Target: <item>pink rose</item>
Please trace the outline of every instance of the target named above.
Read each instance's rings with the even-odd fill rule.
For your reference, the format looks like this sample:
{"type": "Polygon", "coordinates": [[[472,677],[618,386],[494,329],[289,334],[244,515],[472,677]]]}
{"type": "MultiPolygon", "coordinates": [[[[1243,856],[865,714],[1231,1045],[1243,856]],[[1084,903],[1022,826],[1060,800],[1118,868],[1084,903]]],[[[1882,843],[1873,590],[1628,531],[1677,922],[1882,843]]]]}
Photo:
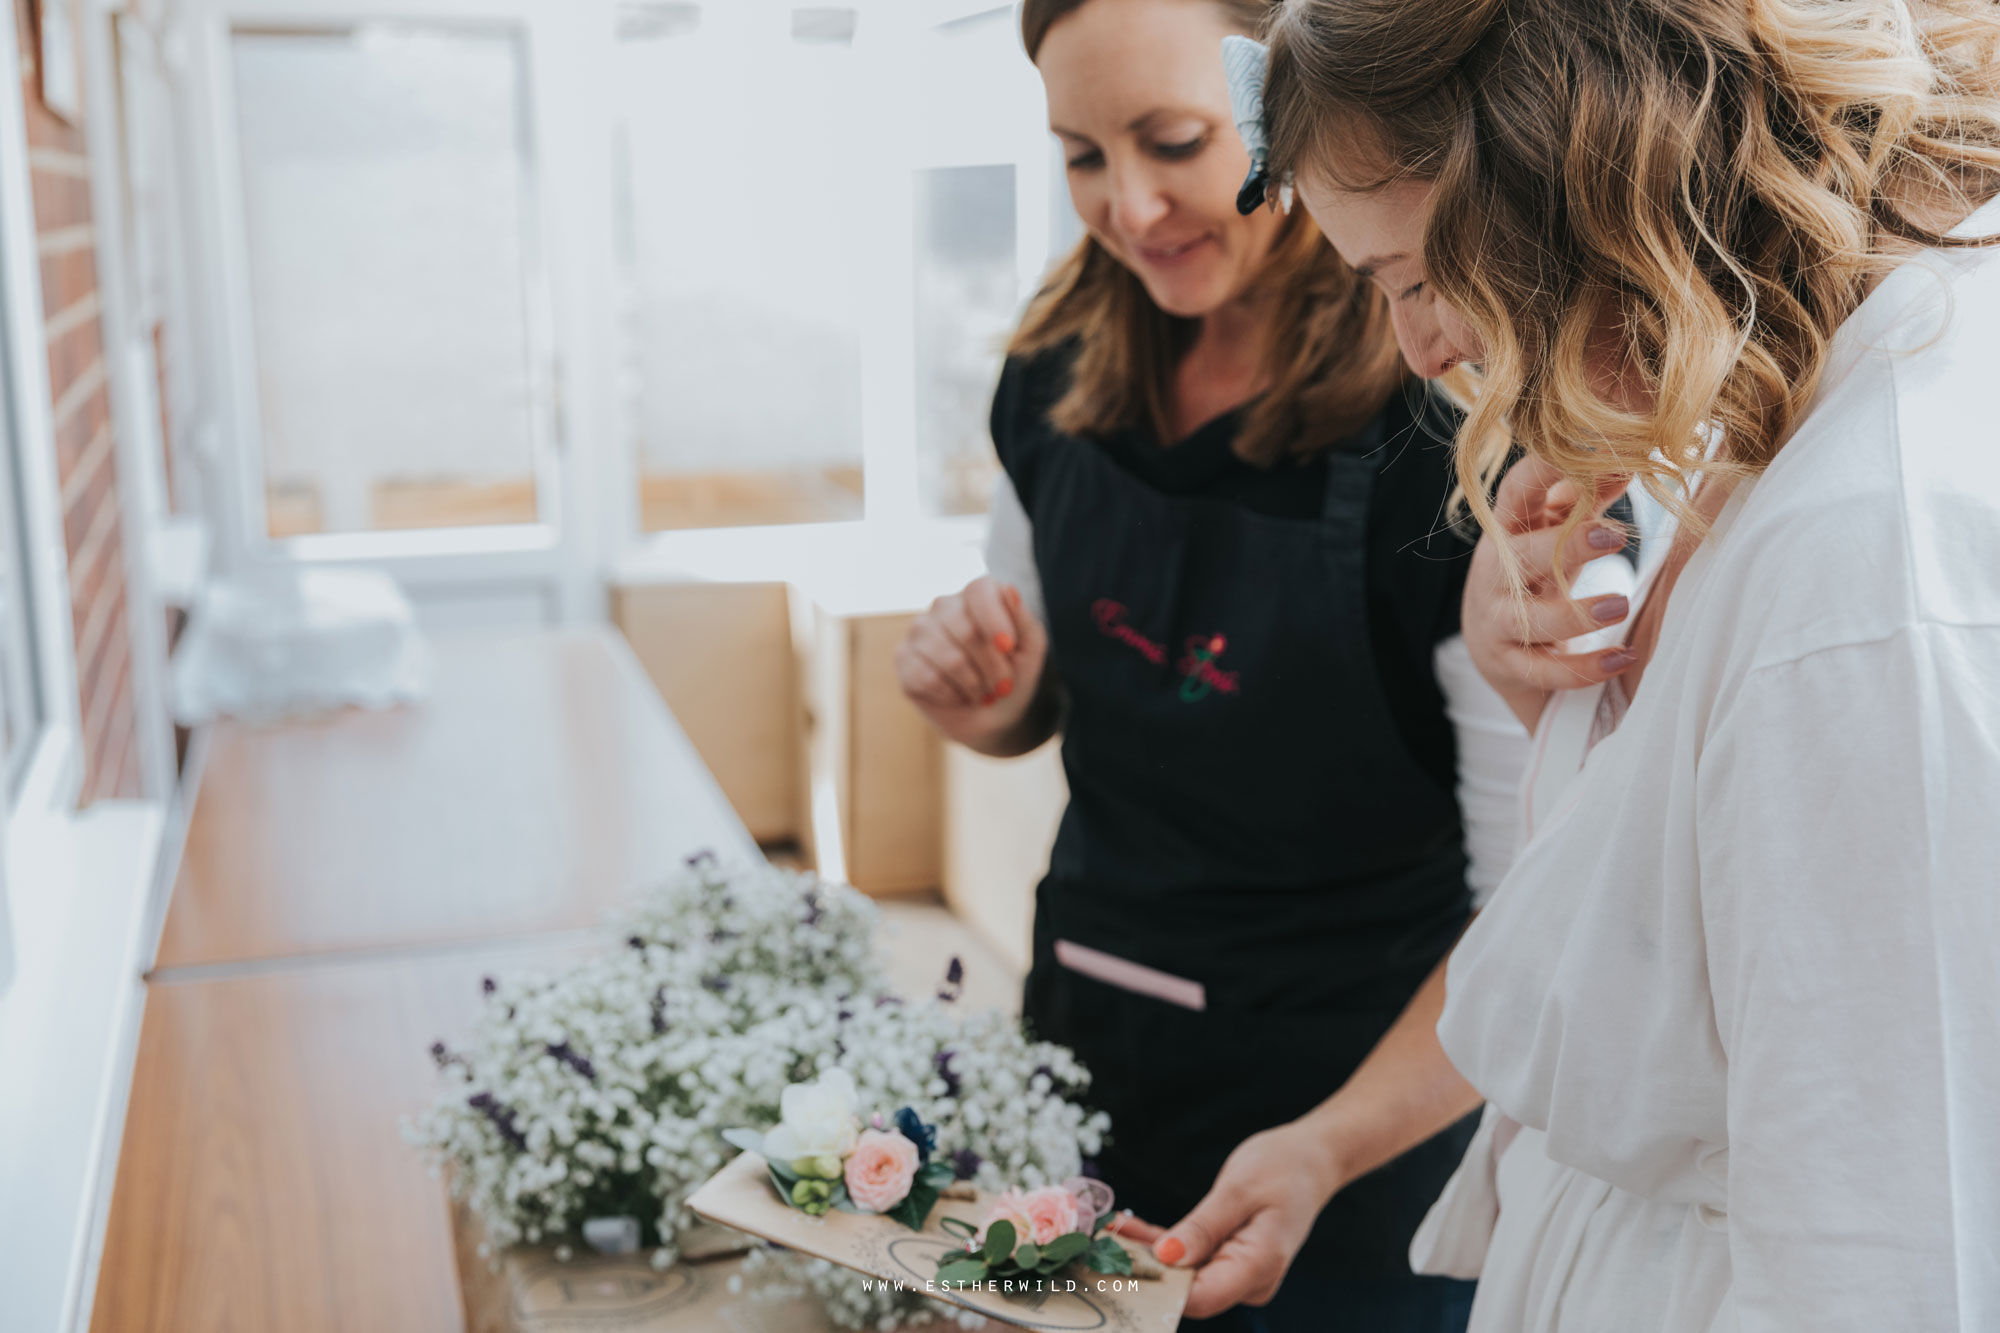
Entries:
{"type": "Polygon", "coordinates": [[[1077,1197],[1062,1186],[1050,1186],[1030,1191],[1009,1190],[998,1196],[990,1207],[986,1224],[988,1229],[995,1221],[1006,1220],[1012,1225],[1019,1243],[1029,1241],[1043,1247],[1059,1236],[1082,1229],[1077,1197]]]}
{"type": "Polygon", "coordinates": [[[995,1197],[989,1206],[985,1223],[975,1239],[983,1246],[986,1233],[996,1221],[1006,1221],[1012,1226],[1018,1242],[1032,1235],[1032,1225],[1023,1206],[1024,1192],[1017,1189],[1010,1189],[995,1197]]]}
{"type": "Polygon", "coordinates": [[[862,1132],[852,1153],[847,1157],[844,1168],[844,1180],[849,1197],[857,1207],[866,1212],[883,1213],[893,1209],[907,1197],[920,1162],[917,1146],[899,1133],[868,1129],[862,1132]]]}

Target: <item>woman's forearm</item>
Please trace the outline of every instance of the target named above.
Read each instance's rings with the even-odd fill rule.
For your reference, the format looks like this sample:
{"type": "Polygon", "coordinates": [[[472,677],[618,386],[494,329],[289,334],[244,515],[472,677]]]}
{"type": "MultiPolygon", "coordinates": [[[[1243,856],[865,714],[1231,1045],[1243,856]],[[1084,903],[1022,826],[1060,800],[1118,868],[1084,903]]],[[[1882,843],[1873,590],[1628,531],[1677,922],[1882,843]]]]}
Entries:
{"type": "Polygon", "coordinates": [[[1445,1001],[1446,961],[1440,961],[1394,1024],[1344,1085],[1301,1120],[1328,1146],[1328,1196],[1449,1127],[1482,1104],[1480,1094],[1458,1074],[1443,1051],[1435,1030],[1445,1001]]]}

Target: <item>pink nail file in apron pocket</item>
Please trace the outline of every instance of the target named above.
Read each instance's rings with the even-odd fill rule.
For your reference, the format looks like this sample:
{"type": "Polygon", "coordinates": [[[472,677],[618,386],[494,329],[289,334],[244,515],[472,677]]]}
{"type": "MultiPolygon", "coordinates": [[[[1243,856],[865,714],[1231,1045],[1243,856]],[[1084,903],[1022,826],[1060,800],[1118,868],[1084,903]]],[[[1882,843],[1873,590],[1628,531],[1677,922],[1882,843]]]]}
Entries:
{"type": "Polygon", "coordinates": [[[1109,985],[1196,1011],[1205,1011],[1205,989],[1201,983],[1152,968],[1064,939],[1056,939],[1053,947],[1056,960],[1067,968],[1109,985]]]}

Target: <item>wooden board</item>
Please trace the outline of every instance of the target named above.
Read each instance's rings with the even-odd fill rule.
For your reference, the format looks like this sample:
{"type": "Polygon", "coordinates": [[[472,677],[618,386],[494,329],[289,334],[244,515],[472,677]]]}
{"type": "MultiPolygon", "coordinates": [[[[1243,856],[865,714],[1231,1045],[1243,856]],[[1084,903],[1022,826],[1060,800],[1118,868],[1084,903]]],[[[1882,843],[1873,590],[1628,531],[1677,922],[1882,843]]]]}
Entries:
{"type": "Polygon", "coordinates": [[[91,1323],[92,1333],[205,1333],[247,1329],[305,1333],[438,1333],[459,1327],[460,1301],[449,1216],[440,1184],[400,1134],[399,1120],[425,1107],[438,1089],[428,1045],[467,1033],[479,1007],[483,975],[547,970],[580,956],[577,946],[539,946],[442,956],[334,964],[227,980],[151,986],[91,1323]]]}
{"type": "MultiPolygon", "coordinates": [[[[938,1223],[947,1215],[978,1224],[990,1200],[939,1200],[919,1233],[883,1217],[837,1212],[814,1218],[777,1200],[762,1157],[743,1152],[690,1198],[689,1207],[701,1216],[856,1271],[856,1281],[887,1281],[969,1308],[1002,1323],[1038,1330],[1118,1330],[1122,1333],[1166,1333],[1177,1328],[1192,1279],[1191,1269],[1164,1269],[1152,1280],[1096,1274],[1075,1267],[1047,1281],[1049,1288],[1015,1296],[935,1283],[938,1258],[960,1246],[938,1223]]],[[[1122,1241],[1136,1257],[1143,1247],[1122,1241]]]]}
{"type": "Polygon", "coordinates": [[[437,635],[435,689],[421,705],[382,711],[347,710],[323,719],[254,727],[227,720],[216,724],[156,965],[164,968],[247,959],[462,941],[595,925],[637,890],[674,874],[687,854],[706,847],[739,859],[757,855],[747,832],[615,630],[596,629],[437,635]]]}

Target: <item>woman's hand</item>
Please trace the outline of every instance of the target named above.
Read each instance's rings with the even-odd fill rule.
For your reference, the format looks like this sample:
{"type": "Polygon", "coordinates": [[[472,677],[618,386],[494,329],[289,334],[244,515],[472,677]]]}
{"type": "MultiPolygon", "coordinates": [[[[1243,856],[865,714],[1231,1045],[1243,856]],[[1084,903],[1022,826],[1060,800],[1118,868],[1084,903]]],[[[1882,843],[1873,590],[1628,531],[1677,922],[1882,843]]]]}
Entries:
{"type": "Polygon", "coordinates": [[[1547,465],[1525,457],[1508,470],[1494,499],[1500,532],[1483,532],[1473,556],[1462,601],[1461,628],[1474,664],[1532,733],[1552,692],[1595,684],[1627,670],[1636,659],[1620,646],[1581,654],[1565,651],[1567,641],[1623,621],[1631,611],[1627,597],[1617,594],[1574,600],[1563,596],[1555,574],[1561,566],[1564,584],[1572,583],[1582,566],[1622,549],[1628,539],[1618,524],[1597,518],[1624,490],[1630,479],[1607,480],[1591,503],[1591,514],[1558,550],[1557,533],[1579,502],[1574,488],[1547,465]],[[1519,601],[1509,583],[1499,547],[1509,547],[1527,578],[1527,601],[1519,601]]]}
{"type": "Polygon", "coordinates": [[[945,737],[987,753],[1012,754],[1031,749],[1049,735],[1047,702],[1041,698],[1048,643],[1044,627],[1024,606],[1017,589],[984,576],[959,593],[939,598],[913,623],[894,655],[895,670],[904,693],[945,737]]]}
{"type": "Polygon", "coordinates": [[[1169,1231],[1135,1218],[1120,1225],[1118,1234],[1154,1245],[1154,1253],[1164,1264],[1197,1268],[1184,1315],[1192,1320],[1211,1317],[1239,1304],[1262,1306],[1274,1298],[1293,1260],[1321,1211],[1344,1182],[1324,1134],[1302,1119],[1264,1131],[1245,1140],[1230,1154],[1210,1191],[1195,1208],[1169,1231]]]}

